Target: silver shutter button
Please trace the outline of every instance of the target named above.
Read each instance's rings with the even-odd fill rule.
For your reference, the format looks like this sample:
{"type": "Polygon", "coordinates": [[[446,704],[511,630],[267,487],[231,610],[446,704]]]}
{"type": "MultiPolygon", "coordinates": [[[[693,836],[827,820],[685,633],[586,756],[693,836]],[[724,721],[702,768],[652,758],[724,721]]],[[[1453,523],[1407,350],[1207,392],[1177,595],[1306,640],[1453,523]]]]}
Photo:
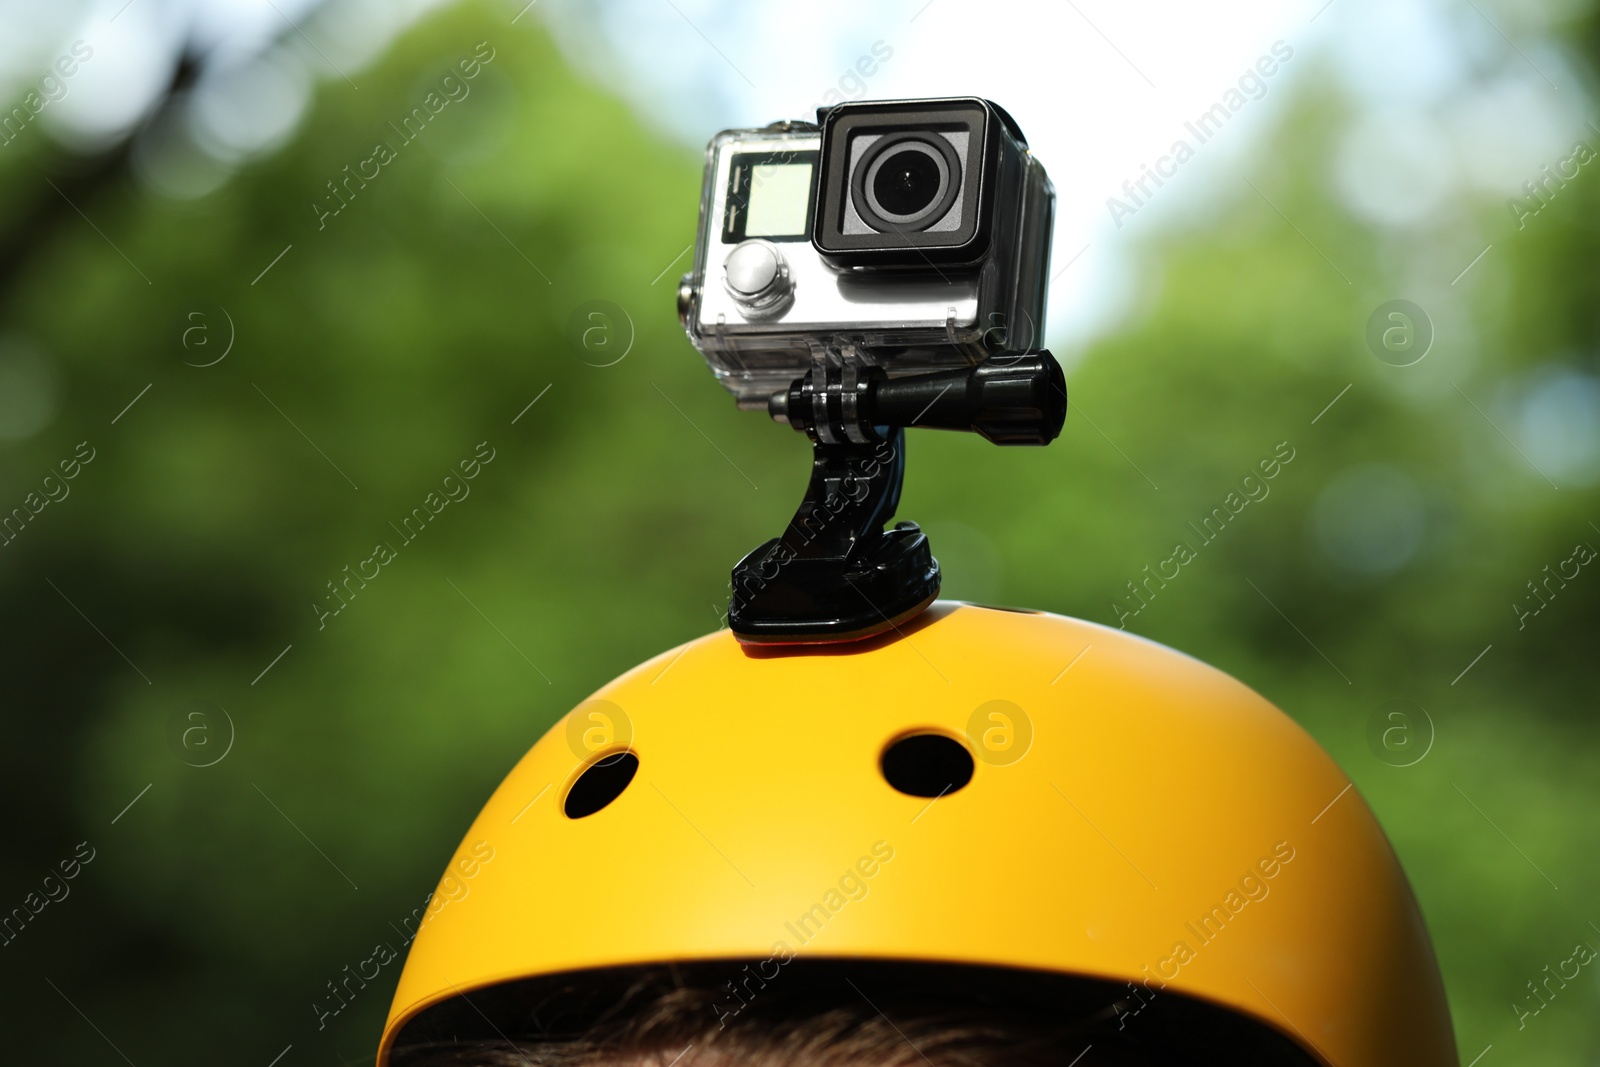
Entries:
{"type": "Polygon", "coordinates": [[[784,306],[793,296],[793,284],[788,265],[777,245],[765,240],[751,239],[740,243],[729,253],[724,264],[724,287],[738,306],[748,314],[770,313],[784,306]]]}

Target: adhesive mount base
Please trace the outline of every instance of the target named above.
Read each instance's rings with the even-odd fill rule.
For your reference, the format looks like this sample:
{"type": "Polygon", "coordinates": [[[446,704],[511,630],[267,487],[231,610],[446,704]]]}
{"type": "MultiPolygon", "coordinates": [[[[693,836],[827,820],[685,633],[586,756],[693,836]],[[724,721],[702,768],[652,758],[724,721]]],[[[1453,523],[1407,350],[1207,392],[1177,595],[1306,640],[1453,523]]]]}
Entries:
{"type": "Polygon", "coordinates": [[[874,549],[859,559],[799,558],[788,555],[783,539],[772,539],[747,555],[733,570],[735,593],[729,609],[729,625],[738,640],[748,644],[814,644],[856,641],[876,636],[916,616],[937,598],[942,581],[938,562],[932,556],[928,540],[914,522],[903,522],[880,536],[874,549]]]}

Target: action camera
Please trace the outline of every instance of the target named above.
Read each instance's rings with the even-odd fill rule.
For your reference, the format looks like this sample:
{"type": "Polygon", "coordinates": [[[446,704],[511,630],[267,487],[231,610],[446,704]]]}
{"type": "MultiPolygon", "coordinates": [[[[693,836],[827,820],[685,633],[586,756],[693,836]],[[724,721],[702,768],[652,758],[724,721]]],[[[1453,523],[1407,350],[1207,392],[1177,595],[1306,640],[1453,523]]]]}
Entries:
{"type": "Polygon", "coordinates": [[[1046,296],[1054,192],[1042,165],[1032,156],[1015,121],[994,103],[974,98],[888,102],[852,102],[819,112],[819,124],[791,122],[718,134],[709,146],[694,264],[679,292],[679,310],[686,332],[742,407],[766,409],[772,396],[810,368],[815,350],[852,348],[863,365],[880,366],[890,377],[972,365],[999,352],[1032,350],[1039,342],[1046,296]]]}
{"type": "Polygon", "coordinates": [[[1067,408],[1062,368],[1038,344],[1045,308],[1054,199],[1052,185],[1011,116],[988,100],[963,98],[847,103],[818,111],[818,123],[792,122],[720,133],[709,144],[693,270],[680,281],[677,308],[686,333],[741,408],[762,410],[812,438],[812,482],[785,533],[752,551],[734,568],[728,625],[746,644],[809,644],[863,639],[897,627],[932,603],[940,588],[940,569],[915,522],[883,529],[898,504],[905,469],[903,429],[912,426],[972,431],[998,444],[1046,444],[1060,432],[1067,408]]]}

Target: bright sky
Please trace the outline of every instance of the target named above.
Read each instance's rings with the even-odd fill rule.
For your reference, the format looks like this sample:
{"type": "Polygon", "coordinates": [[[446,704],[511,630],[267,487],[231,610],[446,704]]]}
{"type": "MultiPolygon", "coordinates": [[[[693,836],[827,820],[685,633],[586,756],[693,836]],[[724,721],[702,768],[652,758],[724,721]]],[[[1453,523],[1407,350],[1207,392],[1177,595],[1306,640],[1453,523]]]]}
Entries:
{"type": "Polygon", "coordinates": [[[911,0],[872,4],[840,0],[796,6],[707,0],[623,0],[608,7],[597,36],[576,3],[545,0],[547,16],[581,69],[603,84],[615,85],[684,140],[703,143],[718,128],[811,116],[823,99],[974,95],[991,98],[1014,114],[1052,178],[1058,194],[1049,334],[1083,336],[1113,321],[1128,297],[1126,239],[1150,230],[1164,200],[1178,201],[1177,186],[1198,182],[1247,148],[1288,95],[1282,88],[1299,75],[1326,26],[1309,22],[1317,7],[1280,0],[1242,0],[1219,16],[1216,6],[1177,2],[1150,3],[911,0]],[[1114,226],[1105,201],[1184,136],[1183,123],[1207,109],[1278,41],[1294,56],[1254,91],[1265,95],[1248,103],[1174,182],[1114,226]]]}

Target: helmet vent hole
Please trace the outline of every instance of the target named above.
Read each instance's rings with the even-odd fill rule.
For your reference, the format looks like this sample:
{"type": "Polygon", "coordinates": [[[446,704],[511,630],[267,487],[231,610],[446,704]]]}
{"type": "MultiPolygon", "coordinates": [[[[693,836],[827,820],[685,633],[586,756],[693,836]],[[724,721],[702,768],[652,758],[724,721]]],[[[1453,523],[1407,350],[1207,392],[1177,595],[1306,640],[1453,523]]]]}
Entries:
{"type": "Polygon", "coordinates": [[[634,778],[639,766],[639,760],[630,750],[604,757],[584,770],[569,789],[563,807],[564,812],[568,818],[579,819],[593,814],[608,806],[624,791],[634,778]]]}
{"type": "Polygon", "coordinates": [[[957,791],[969,783],[974,772],[974,761],[968,749],[954,738],[939,733],[921,733],[903,737],[891,743],[883,752],[880,765],[884,778],[897,791],[913,796],[935,798],[957,791]]]}

